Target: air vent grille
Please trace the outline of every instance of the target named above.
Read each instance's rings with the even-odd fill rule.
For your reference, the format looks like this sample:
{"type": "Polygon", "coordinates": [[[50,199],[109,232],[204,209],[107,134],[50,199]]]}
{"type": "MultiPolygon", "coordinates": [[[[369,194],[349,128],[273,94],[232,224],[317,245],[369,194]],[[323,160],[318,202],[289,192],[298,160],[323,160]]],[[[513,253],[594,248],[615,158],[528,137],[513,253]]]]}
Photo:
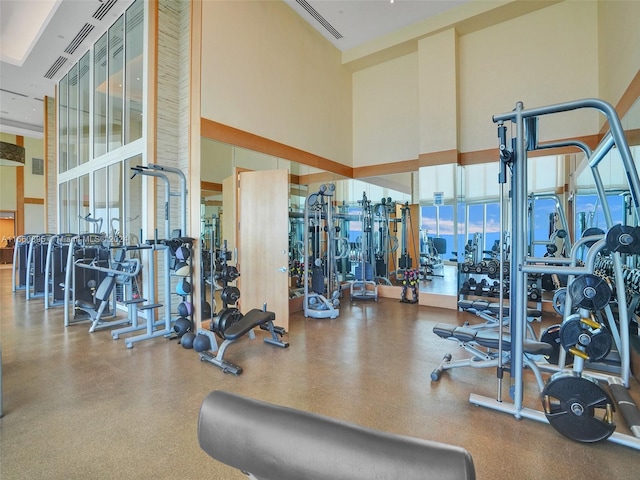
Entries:
{"type": "Polygon", "coordinates": [[[311,15],[330,33],[337,39],[343,38],[342,34],[341,34],[320,14],[305,0],[296,0],[297,3],[302,7],[311,15]]]}
{"type": "Polygon", "coordinates": [[[85,23],[85,24],[66,48],[64,52],[68,54],[73,54],[80,45],[94,28],[93,24],[85,23]]]}
{"type": "Polygon", "coordinates": [[[45,74],[45,78],[52,79],[61,67],[65,64],[68,59],[66,57],[60,56],[52,65],[49,69],[45,74]]]}
{"type": "Polygon", "coordinates": [[[13,95],[19,96],[21,97],[28,98],[28,96],[24,94],[1,88],[0,87],[0,91],[13,95]]]}
{"type": "Polygon", "coordinates": [[[96,10],[92,16],[94,18],[100,21],[104,18],[111,9],[117,2],[117,0],[109,0],[104,2],[103,2],[100,7],[96,10]]]}

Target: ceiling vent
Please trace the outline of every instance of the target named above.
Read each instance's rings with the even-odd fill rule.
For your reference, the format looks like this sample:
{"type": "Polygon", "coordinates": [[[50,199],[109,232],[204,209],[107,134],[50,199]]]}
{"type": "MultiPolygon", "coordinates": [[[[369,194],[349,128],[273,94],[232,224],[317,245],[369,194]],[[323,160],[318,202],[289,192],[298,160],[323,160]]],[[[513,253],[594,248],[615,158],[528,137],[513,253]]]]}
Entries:
{"type": "Polygon", "coordinates": [[[312,16],[330,33],[337,39],[343,38],[343,35],[338,32],[324,17],[320,14],[305,0],[296,0],[296,2],[308,12],[312,16]]]}
{"type": "Polygon", "coordinates": [[[52,65],[49,69],[45,74],[45,78],[52,79],[58,71],[65,63],[68,59],[66,57],[60,56],[52,65]]]}
{"type": "Polygon", "coordinates": [[[64,52],[68,54],[73,54],[80,45],[94,28],[93,24],[85,23],[85,24],[66,48],[64,52]]]}
{"type": "Polygon", "coordinates": [[[12,91],[2,88],[0,88],[0,91],[6,93],[13,95],[19,96],[21,97],[28,98],[28,96],[24,94],[12,91]]]}
{"type": "Polygon", "coordinates": [[[100,7],[96,10],[92,16],[94,18],[100,21],[104,18],[111,9],[117,2],[117,0],[109,0],[103,2],[100,7]]]}

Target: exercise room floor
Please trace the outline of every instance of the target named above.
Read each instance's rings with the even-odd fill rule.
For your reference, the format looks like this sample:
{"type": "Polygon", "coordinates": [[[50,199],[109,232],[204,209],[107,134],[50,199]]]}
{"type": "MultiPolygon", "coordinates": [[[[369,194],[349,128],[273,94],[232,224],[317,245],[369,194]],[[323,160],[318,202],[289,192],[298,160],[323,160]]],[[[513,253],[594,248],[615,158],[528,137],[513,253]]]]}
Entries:
{"type": "MultiPolygon", "coordinates": [[[[431,383],[430,373],[447,351],[460,359],[466,352],[432,333],[435,323],[475,322],[476,317],[447,310],[400,303],[396,300],[343,302],[338,320],[305,319],[301,313],[292,314],[288,338],[292,346],[285,350],[261,343],[264,332],[257,332],[257,340],[242,339],[228,349],[225,357],[245,368],[239,377],[224,374],[215,366],[199,361],[195,352],[163,338],[138,343],[128,350],[122,340],[114,341],[106,330],[88,334],[88,323],[64,327],[61,307],[44,312],[42,298],[25,302],[24,292],[11,293],[11,269],[1,268],[0,273],[0,328],[3,356],[4,416],[0,421],[0,479],[242,479],[246,476],[209,458],[197,445],[197,421],[200,404],[210,390],[221,389],[279,404],[330,416],[381,430],[459,445],[472,453],[478,479],[631,479],[640,476],[640,452],[611,442],[587,445],[567,440],[548,425],[471,405],[468,400],[470,392],[493,397],[496,389],[495,370],[463,368],[447,371],[439,382],[431,383]]],[[[535,384],[527,374],[526,405],[539,409],[535,384]]],[[[640,388],[634,380],[632,394],[638,402],[640,388]]]]}

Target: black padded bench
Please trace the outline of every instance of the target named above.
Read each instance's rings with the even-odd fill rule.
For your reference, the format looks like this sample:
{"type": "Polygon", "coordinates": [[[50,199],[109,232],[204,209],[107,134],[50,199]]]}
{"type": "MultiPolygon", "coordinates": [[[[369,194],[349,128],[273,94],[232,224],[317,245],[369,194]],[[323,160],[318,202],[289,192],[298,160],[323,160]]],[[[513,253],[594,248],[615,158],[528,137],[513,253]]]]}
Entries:
{"type": "MultiPolygon", "coordinates": [[[[490,302],[483,300],[471,300],[463,299],[458,301],[458,306],[461,310],[470,312],[476,314],[480,312],[487,312],[494,315],[498,315],[499,313],[500,303],[490,302]]],[[[541,310],[537,309],[531,309],[527,308],[527,318],[536,318],[541,316],[542,314],[541,310]]],[[[503,305],[503,316],[509,316],[510,310],[508,305],[503,305]]]]}
{"type": "Polygon", "coordinates": [[[198,437],[201,448],[214,459],[247,473],[256,480],[419,480],[431,479],[446,480],[475,480],[475,471],[471,455],[463,448],[430,441],[386,433],[311,413],[271,404],[222,391],[213,391],[204,400],[199,414],[198,437]]]}
{"type": "MultiPolygon", "coordinates": [[[[474,342],[483,347],[497,350],[499,347],[499,332],[492,330],[479,330],[450,324],[438,323],[433,328],[434,333],[440,337],[446,339],[454,338],[458,341],[463,343],[474,342]]],[[[536,341],[524,338],[524,352],[536,355],[546,355],[551,354],[553,349],[550,344],[536,341]]],[[[502,341],[504,350],[509,350],[511,347],[511,338],[509,333],[503,332],[502,341]]]]}
{"type": "MultiPolygon", "coordinates": [[[[206,361],[215,365],[222,369],[224,373],[231,373],[235,375],[240,375],[243,371],[242,367],[223,358],[228,347],[247,333],[253,338],[253,334],[252,330],[257,327],[261,329],[269,331],[271,337],[263,338],[264,342],[283,348],[289,347],[289,342],[284,342],[279,338],[285,334],[283,327],[276,327],[273,323],[276,317],[274,312],[265,311],[257,309],[252,309],[237,322],[224,331],[224,341],[217,350],[200,352],[200,360],[206,361]]],[[[210,336],[211,345],[218,345],[213,332],[201,330],[202,333],[210,336]]]]}

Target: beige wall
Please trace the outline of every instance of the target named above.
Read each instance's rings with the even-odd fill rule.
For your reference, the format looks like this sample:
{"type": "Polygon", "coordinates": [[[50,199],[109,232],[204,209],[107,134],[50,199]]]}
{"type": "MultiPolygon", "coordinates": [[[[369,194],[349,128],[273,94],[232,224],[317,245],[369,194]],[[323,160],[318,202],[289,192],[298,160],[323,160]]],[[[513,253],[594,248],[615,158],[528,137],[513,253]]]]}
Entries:
{"type": "Polygon", "coordinates": [[[615,105],[631,81],[640,69],[640,1],[605,1],[598,3],[598,29],[599,97],[615,105]]]}
{"type": "MultiPolygon", "coordinates": [[[[419,40],[417,54],[410,54],[354,73],[354,167],[405,160],[423,154],[453,150],[470,152],[496,148],[496,128],[491,119],[492,115],[510,111],[520,99],[529,107],[545,105],[598,95],[597,3],[593,2],[563,2],[459,37],[453,28],[419,40]]],[[[550,140],[598,133],[598,114],[590,111],[541,120],[540,140],[550,140]]]]}
{"type": "Polygon", "coordinates": [[[348,165],[352,163],[351,73],[342,65],[340,52],[316,32],[283,2],[264,2],[256,1],[226,2],[204,1],[203,5],[202,62],[202,117],[209,119],[348,165]]]}
{"type": "Polygon", "coordinates": [[[402,160],[417,159],[419,151],[419,109],[418,56],[414,53],[393,60],[358,72],[353,73],[353,132],[354,154],[353,167],[375,165],[402,160]]]}
{"type": "MultiPolygon", "coordinates": [[[[511,111],[517,101],[524,101],[525,108],[541,106],[598,95],[597,34],[597,6],[595,2],[563,2],[530,14],[463,36],[459,38],[460,128],[460,151],[465,152],[495,148],[497,144],[495,126],[491,120],[492,115],[511,111]]],[[[546,118],[540,122],[540,140],[552,140],[598,133],[598,115],[592,112],[581,112],[546,118]]]]}

